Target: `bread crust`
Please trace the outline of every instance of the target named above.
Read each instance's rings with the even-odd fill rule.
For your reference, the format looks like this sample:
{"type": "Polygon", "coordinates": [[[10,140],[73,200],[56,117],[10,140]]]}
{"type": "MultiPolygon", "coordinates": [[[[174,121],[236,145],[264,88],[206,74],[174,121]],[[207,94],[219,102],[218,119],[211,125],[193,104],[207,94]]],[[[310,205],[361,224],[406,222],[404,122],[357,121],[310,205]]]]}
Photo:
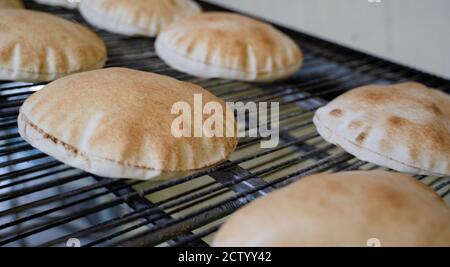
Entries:
{"type": "MultiPolygon", "coordinates": [[[[206,168],[224,161],[235,148],[237,144],[237,137],[174,137],[171,131],[171,124],[178,115],[171,113],[172,105],[180,100],[193,105],[193,94],[202,94],[204,103],[215,101],[225,107],[225,103],[202,88],[198,86],[161,75],[121,68],[111,68],[71,75],[51,83],[28,98],[21,108],[18,120],[20,135],[33,146],[67,164],[101,176],[140,179],[159,179],[177,176],[186,172],[206,168]]],[[[228,119],[235,123],[233,117],[228,119]]]]}
{"type": "Polygon", "coordinates": [[[36,82],[50,81],[73,73],[101,68],[105,64],[107,53],[105,44],[95,33],[83,26],[45,13],[35,11],[18,9],[0,10],[0,41],[0,80],[14,80],[36,82]]]}
{"type": "Polygon", "coordinates": [[[80,3],[80,12],[85,19],[93,26],[115,33],[131,36],[145,36],[154,37],[162,30],[174,21],[200,13],[201,9],[199,5],[190,0],[135,0],[131,1],[113,0],[91,0],[89,1],[84,1],[80,3]]]}
{"type": "Polygon", "coordinates": [[[170,26],[159,35],[155,43],[157,55],[173,68],[199,77],[212,78],[218,77],[232,79],[250,81],[271,81],[281,79],[289,76],[296,72],[302,65],[303,57],[300,48],[288,37],[268,24],[236,14],[221,12],[210,12],[194,16],[175,23],[170,26]]]}
{"type": "Polygon", "coordinates": [[[294,183],[258,199],[234,213],[221,228],[215,238],[213,246],[254,246],[258,247],[285,246],[301,247],[306,246],[367,246],[368,241],[374,238],[378,239],[383,247],[398,246],[414,247],[419,246],[450,246],[450,209],[439,195],[416,179],[404,174],[381,171],[356,171],[331,174],[325,173],[305,177],[294,183]]]}
{"type": "Polygon", "coordinates": [[[313,120],[318,132],[326,141],[340,146],[345,150],[360,159],[403,172],[418,174],[441,176],[450,176],[450,96],[442,92],[428,88],[420,84],[411,82],[387,86],[373,85],[361,87],[345,93],[317,111],[313,120]]]}

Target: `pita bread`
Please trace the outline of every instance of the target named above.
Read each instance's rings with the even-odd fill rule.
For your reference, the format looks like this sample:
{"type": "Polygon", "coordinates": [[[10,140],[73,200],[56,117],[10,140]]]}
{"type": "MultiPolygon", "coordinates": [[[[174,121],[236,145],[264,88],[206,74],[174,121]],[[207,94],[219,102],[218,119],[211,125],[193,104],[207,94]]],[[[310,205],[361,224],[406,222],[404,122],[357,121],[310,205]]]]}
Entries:
{"type": "MultiPolygon", "coordinates": [[[[78,7],[81,0],[33,0],[36,2],[42,4],[51,6],[55,6],[62,7],[70,9],[75,9],[78,7]]],[[[92,0],[88,0],[90,1],[92,0]]]]}
{"type": "Polygon", "coordinates": [[[80,7],[80,11],[84,18],[92,25],[101,29],[115,33],[132,36],[145,36],[154,37],[163,29],[176,20],[197,14],[201,12],[201,8],[194,2],[190,0],[131,0],[127,1],[119,0],[91,0],[81,2],[80,7]]]}
{"type": "Polygon", "coordinates": [[[23,2],[20,0],[0,0],[0,9],[3,8],[23,8],[23,2]]]}
{"type": "Polygon", "coordinates": [[[399,173],[377,171],[369,172],[358,171],[333,174],[319,174],[303,178],[287,187],[260,198],[234,213],[220,229],[214,241],[214,246],[249,246],[262,247],[293,246],[297,247],[310,246],[366,246],[367,244],[380,242],[382,247],[397,246],[450,246],[450,210],[442,199],[433,191],[413,178],[399,173]]]}
{"type": "Polygon", "coordinates": [[[0,13],[0,80],[15,80],[36,82],[53,80],[72,73],[101,68],[106,62],[106,47],[102,40],[84,26],[45,13],[20,9],[2,9],[0,13]]]}
{"type": "Polygon", "coordinates": [[[301,51],[294,41],[268,24],[243,16],[231,13],[212,12],[197,15],[175,23],[170,26],[159,35],[155,44],[156,51],[160,58],[173,68],[180,71],[196,76],[208,78],[223,78],[250,81],[268,81],[280,79],[290,76],[298,70],[302,63],[303,58],[301,51]]]}
{"type": "MultiPolygon", "coordinates": [[[[204,104],[213,101],[221,104],[225,108],[225,103],[202,88],[193,84],[184,82],[165,76],[122,68],[110,68],[71,75],[53,82],[27,99],[21,108],[18,122],[20,135],[33,146],[67,164],[101,176],[123,178],[147,179],[164,178],[180,175],[188,171],[204,168],[224,161],[237,145],[237,138],[213,137],[189,137],[175,138],[171,131],[172,122],[179,116],[171,113],[172,105],[179,101],[185,101],[193,108],[194,94],[202,94],[204,104]]],[[[234,117],[228,118],[234,124],[234,117]]]]}
{"type": "Polygon", "coordinates": [[[421,84],[409,82],[390,86],[372,85],[366,86],[352,90],[342,95],[317,111],[314,117],[314,122],[320,135],[327,141],[340,146],[348,152],[363,160],[400,171],[409,173],[442,176],[450,176],[450,96],[442,92],[430,89],[421,84]]]}

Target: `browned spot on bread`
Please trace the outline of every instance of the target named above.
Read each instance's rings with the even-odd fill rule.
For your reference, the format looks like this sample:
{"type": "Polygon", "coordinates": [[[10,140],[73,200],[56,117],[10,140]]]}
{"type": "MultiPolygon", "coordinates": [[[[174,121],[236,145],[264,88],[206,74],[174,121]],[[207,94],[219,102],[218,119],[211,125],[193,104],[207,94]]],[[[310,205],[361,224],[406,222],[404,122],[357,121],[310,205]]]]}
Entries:
{"type": "Polygon", "coordinates": [[[362,122],[360,121],[352,121],[348,126],[348,128],[353,130],[356,129],[360,128],[362,126],[362,122]]]}
{"type": "Polygon", "coordinates": [[[219,16],[215,16],[212,14],[206,14],[204,17],[205,21],[212,22],[220,21],[221,18],[219,16]]]}
{"type": "Polygon", "coordinates": [[[367,195],[365,196],[369,199],[377,199],[376,203],[372,204],[372,201],[367,201],[368,208],[365,210],[364,214],[366,218],[373,222],[376,221],[388,221],[392,219],[390,215],[385,213],[379,214],[373,211],[383,208],[391,211],[396,210],[400,210],[409,204],[407,204],[407,199],[403,193],[398,191],[397,189],[387,184],[382,184],[374,183],[370,185],[367,185],[367,189],[363,191],[365,191],[367,195]]]}
{"type": "Polygon", "coordinates": [[[359,144],[363,143],[366,138],[368,134],[368,133],[367,129],[366,131],[364,131],[358,134],[358,135],[355,140],[357,144],[359,144]]]}
{"type": "Polygon", "coordinates": [[[435,103],[431,102],[427,103],[425,103],[425,106],[424,104],[425,109],[431,112],[435,115],[442,115],[442,111],[441,110],[435,103]]]}
{"type": "Polygon", "coordinates": [[[0,23],[0,32],[6,32],[10,29],[9,28],[6,24],[0,23]]]}
{"type": "Polygon", "coordinates": [[[192,42],[187,46],[186,51],[186,53],[190,54],[192,53],[194,48],[195,48],[195,44],[196,43],[192,42]]]}
{"type": "Polygon", "coordinates": [[[388,118],[389,125],[390,124],[396,126],[400,126],[404,125],[410,121],[406,119],[398,116],[392,116],[388,118]]]}
{"type": "Polygon", "coordinates": [[[177,46],[181,46],[186,42],[188,41],[188,37],[184,36],[180,36],[182,37],[178,37],[175,41],[174,45],[177,46]]]}
{"type": "Polygon", "coordinates": [[[381,89],[377,89],[379,90],[368,90],[362,95],[367,103],[377,103],[381,102],[386,101],[392,97],[383,90],[381,89]]]}
{"type": "Polygon", "coordinates": [[[331,116],[340,117],[343,115],[343,111],[340,109],[334,109],[329,113],[331,116]]]}
{"type": "MultiPolygon", "coordinates": [[[[450,133],[447,131],[445,131],[444,127],[439,127],[436,125],[431,124],[427,124],[422,126],[423,128],[424,139],[428,139],[432,142],[430,143],[435,145],[433,149],[435,149],[450,148],[450,133]]],[[[419,131],[419,129],[416,130],[419,131]]]]}
{"type": "Polygon", "coordinates": [[[232,43],[233,46],[239,49],[243,49],[242,50],[246,49],[246,44],[241,40],[233,40],[232,43]]]}
{"type": "Polygon", "coordinates": [[[46,133],[43,133],[43,138],[47,139],[53,142],[54,144],[58,144],[58,139],[57,139],[54,137],[46,133]]]}
{"type": "Polygon", "coordinates": [[[74,154],[78,154],[78,150],[72,146],[62,142],[61,143],[66,150],[73,153],[74,154]]]}
{"type": "Polygon", "coordinates": [[[221,29],[213,29],[212,31],[211,29],[211,34],[213,35],[217,35],[215,36],[220,37],[224,35],[225,34],[227,33],[223,30],[221,29]]]}
{"type": "Polygon", "coordinates": [[[387,186],[386,187],[382,187],[380,186],[377,190],[380,196],[380,198],[386,200],[386,201],[389,205],[394,207],[401,208],[404,206],[404,197],[397,191],[387,186]]]}
{"type": "Polygon", "coordinates": [[[409,150],[409,156],[410,156],[413,161],[414,159],[414,161],[418,159],[418,149],[416,145],[415,144],[411,144],[408,146],[409,150]]]}
{"type": "Polygon", "coordinates": [[[329,192],[334,192],[332,193],[338,194],[345,195],[349,193],[349,188],[343,183],[337,180],[329,180],[325,182],[327,183],[323,183],[323,186],[325,190],[329,190],[329,192]]]}

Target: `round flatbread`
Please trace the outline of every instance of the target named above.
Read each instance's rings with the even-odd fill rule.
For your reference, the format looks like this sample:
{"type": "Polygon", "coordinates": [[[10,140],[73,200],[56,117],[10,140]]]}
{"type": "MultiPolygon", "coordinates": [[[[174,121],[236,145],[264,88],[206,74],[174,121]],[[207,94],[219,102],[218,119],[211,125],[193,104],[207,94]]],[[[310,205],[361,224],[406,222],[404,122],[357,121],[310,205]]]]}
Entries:
{"type": "Polygon", "coordinates": [[[314,123],[319,133],[326,141],[340,146],[345,150],[362,160],[370,162],[399,171],[417,174],[444,176],[450,175],[450,96],[442,92],[428,88],[421,84],[412,82],[386,86],[378,85],[370,85],[352,90],[340,96],[317,111],[314,117],[314,123]]]}
{"type": "Polygon", "coordinates": [[[29,10],[15,9],[1,9],[0,14],[0,80],[13,80],[37,82],[53,80],[72,73],[101,68],[106,63],[106,47],[102,40],[86,27],[49,14],[29,10]]]}
{"type": "Polygon", "coordinates": [[[190,0],[133,0],[129,1],[117,0],[90,0],[81,2],[80,7],[80,12],[87,21],[94,26],[107,31],[120,34],[132,36],[146,36],[153,37],[170,24],[177,20],[200,13],[201,9],[198,4],[190,0]]]}
{"type": "MultiPolygon", "coordinates": [[[[67,164],[101,176],[123,178],[148,179],[165,178],[179,175],[192,170],[201,169],[224,161],[235,148],[237,144],[236,136],[227,138],[218,136],[207,137],[205,128],[202,129],[204,133],[202,137],[175,137],[171,128],[174,121],[180,115],[172,113],[172,105],[182,101],[194,109],[194,94],[202,95],[202,104],[210,102],[219,103],[225,115],[226,110],[224,102],[201,87],[165,76],[134,70],[119,68],[110,68],[71,75],[53,82],[27,99],[21,108],[18,122],[20,135],[33,146],[67,164]]],[[[226,116],[226,121],[234,125],[234,116],[226,116]]],[[[209,117],[203,116],[204,121],[209,117]]]]}
{"type": "Polygon", "coordinates": [[[247,17],[231,13],[212,12],[194,16],[175,23],[170,26],[159,35],[155,44],[156,51],[160,58],[174,69],[196,76],[208,78],[223,78],[250,81],[268,81],[280,79],[290,76],[300,68],[303,59],[301,51],[294,41],[270,25],[247,17]]]}
{"type": "Polygon", "coordinates": [[[284,188],[274,192],[253,202],[234,213],[220,229],[214,241],[214,246],[254,246],[258,247],[287,246],[301,247],[306,246],[370,246],[375,245],[384,246],[450,246],[450,210],[443,200],[434,191],[411,177],[399,173],[376,171],[370,172],[359,171],[334,174],[320,174],[306,177],[284,188]]]}
{"type": "Polygon", "coordinates": [[[23,8],[23,4],[22,0],[0,0],[0,9],[5,8],[23,8]]]}
{"type": "MultiPolygon", "coordinates": [[[[46,5],[53,6],[63,7],[69,9],[74,9],[78,8],[79,5],[81,0],[34,0],[35,2],[46,5]]],[[[90,1],[92,0],[87,0],[90,1]]]]}

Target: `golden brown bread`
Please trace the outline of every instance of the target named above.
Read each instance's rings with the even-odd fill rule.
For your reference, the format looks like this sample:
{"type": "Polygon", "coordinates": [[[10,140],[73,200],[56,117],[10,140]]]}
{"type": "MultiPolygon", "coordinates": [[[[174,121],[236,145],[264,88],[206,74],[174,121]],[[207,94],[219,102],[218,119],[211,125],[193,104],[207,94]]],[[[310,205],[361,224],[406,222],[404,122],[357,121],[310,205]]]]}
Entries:
{"type": "Polygon", "coordinates": [[[374,171],[368,172],[357,171],[332,174],[319,174],[306,177],[282,189],[276,191],[251,203],[234,213],[221,228],[217,234],[214,242],[214,246],[256,246],[260,247],[273,246],[366,246],[369,240],[378,239],[382,246],[450,246],[450,210],[443,200],[432,190],[410,176],[392,172],[374,171]]]}
{"type": "Polygon", "coordinates": [[[298,46],[288,37],[268,24],[243,16],[231,13],[215,12],[210,12],[194,16],[172,24],[158,36],[155,46],[158,55],[168,64],[175,69],[194,75],[207,78],[214,77],[253,81],[269,81],[284,78],[296,72],[302,63],[302,53],[298,46]]]}
{"type": "Polygon", "coordinates": [[[23,4],[22,0],[0,0],[0,9],[3,8],[23,8],[23,4]]]}
{"type": "Polygon", "coordinates": [[[1,9],[0,14],[0,80],[43,81],[53,80],[71,73],[101,68],[106,60],[106,48],[102,40],[91,31],[83,26],[46,13],[20,9],[1,9]]]}
{"type": "Polygon", "coordinates": [[[421,84],[411,82],[387,86],[375,85],[366,86],[352,90],[340,96],[316,112],[314,122],[321,136],[329,142],[340,146],[350,153],[363,160],[371,162],[400,171],[412,173],[442,176],[450,175],[450,96],[440,91],[430,89],[421,84]]]}
{"type": "Polygon", "coordinates": [[[147,36],[154,37],[163,29],[176,20],[197,14],[201,12],[201,8],[192,0],[129,0],[125,1],[121,0],[89,0],[80,3],[80,12],[87,21],[94,26],[115,33],[134,36],[147,36]]]}
{"type": "MultiPolygon", "coordinates": [[[[134,70],[119,68],[110,68],[71,75],[53,82],[27,99],[21,108],[18,121],[20,135],[33,146],[65,163],[102,176],[144,179],[163,178],[178,175],[187,171],[203,168],[224,161],[237,145],[237,137],[189,137],[175,138],[171,131],[172,122],[178,115],[171,113],[172,105],[179,101],[185,101],[193,107],[194,94],[202,94],[204,104],[213,101],[221,104],[225,113],[225,103],[201,87],[165,76],[134,70]]],[[[226,117],[234,124],[234,116],[226,117]]]]}

